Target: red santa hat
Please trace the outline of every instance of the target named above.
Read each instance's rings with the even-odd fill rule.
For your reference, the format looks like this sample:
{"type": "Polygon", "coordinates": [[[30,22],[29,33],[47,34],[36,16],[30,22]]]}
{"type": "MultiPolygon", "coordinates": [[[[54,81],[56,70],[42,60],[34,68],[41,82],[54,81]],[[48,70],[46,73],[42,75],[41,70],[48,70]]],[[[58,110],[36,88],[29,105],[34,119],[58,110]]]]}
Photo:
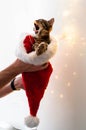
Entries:
{"type": "MultiPolygon", "coordinates": [[[[25,88],[26,94],[28,98],[28,101],[30,109],[30,116],[27,116],[25,119],[25,123],[27,126],[32,128],[38,126],[39,122],[39,118],[37,117],[37,113],[39,108],[40,102],[43,97],[44,93],[49,81],[50,76],[52,72],[52,67],[50,63],[49,63],[48,67],[46,69],[39,71],[35,72],[31,72],[30,74],[30,72],[24,73],[22,75],[23,83],[25,88]]],[[[34,39],[31,35],[27,35],[24,40],[20,43],[16,50],[16,55],[18,58],[26,63],[28,63],[36,65],[40,65],[45,63],[49,61],[49,59],[53,57],[56,53],[57,49],[57,40],[56,42],[55,38],[51,37],[51,42],[48,46],[48,47],[47,51],[42,54],[38,56],[37,56],[35,51],[32,51],[32,44],[34,43],[34,39]]]]}
{"type": "MultiPolygon", "coordinates": [[[[55,37],[51,36],[51,38],[50,36],[51,42],[48,46],[47,52],[46,50],[43,54],[42,54],[38,56],[37,55],[35,51],[32,51],[31,53],[31,49],[32,43],[28,42],[30,43],[30,46],[27,48],[30,49],[30,53],[27,53],[25,46],[24,42],[23,44],[24,39],[19,43],[16,49],[15,54],[17,57],[18,58],[23,61],[23,62],[28,63],[35,65],[39,65],[43,64],[47,62],[56,54],[57,50],[57,39],[56,41],[55,37]]],[[[30,41],[34,41],[32,36],[26,36],[26,40],[27,42],[30,38],[30,41]]]]}

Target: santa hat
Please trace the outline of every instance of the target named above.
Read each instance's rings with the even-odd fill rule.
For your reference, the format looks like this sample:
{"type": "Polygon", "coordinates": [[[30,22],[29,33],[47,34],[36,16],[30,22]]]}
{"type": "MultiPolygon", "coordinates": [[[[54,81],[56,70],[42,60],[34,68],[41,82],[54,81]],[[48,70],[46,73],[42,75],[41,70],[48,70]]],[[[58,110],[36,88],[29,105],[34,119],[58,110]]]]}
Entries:
{"type": "Polygon", "coordinates": [[[31,35],[27,35],[24,41],[23,39],[18,45],[16,49],[15,54],[17,57],[18,58],[24,62],[27,63],[35,65],[40,65],[46,63],[56,54],[57,50],[57,40],[54,38],[56,37],[50,36],[50,41],[51,41],[49,45],[48,46],[47,51],[46,51],[42,54],[38,56],[35,51],[32,51],[31,53],[31,48],[33,43],[31,43],[35,41],[34,40],[32,36],[31,35]],[[30,53],[26,53],[29,52],[29,48],[30,49],[30,53]],[[27,45],[25,47],[25,44],[29,44],[27,45]]]}
{"type": "MultiPolygon", "coordinates": [[[[40,71],[34,72],[26,72],[22,73],[22,77],[24,86],[28,100],[29,105],[30,109],[30,116],[26,117],[25,120],[25,124],[29,127],[34,128],[32,127],[37,127],[39,123],[39,118],[37,117],[37,113],[39,108],[40,102],[43,97],[44,93],[49,81],[51,73],[52,73],[52,67],[50,63],[49,63],[48,67],[45,69],[40,71]]],[[[49,59],[53,57],[55,55],[57,48],[57,41],[53,38],[51,38],[51,42],[48,46],[48,50],[42,54],[38,56],[37,56],[35,51],[32,51],[32,44],[34,43],[34,39],[31,35],[27,35],[23,41],[21,42],[17,48],[16,52],[16,56],[21,60],[27,63],[34,64],[34,65],[38,65],[43,64],[49,61],[49,59]]]]}
{"type": "Polygon", "coordinates": [[[46,69],[39,71],[35,72],[27,73],[24,72],[22,75],[23,82],[26,93],[28,100],[29,107],[30,111],[30,117],[29,115],[26,119],[25,117],[25,124],[30,127],[32,127],[30,128],[38,126],[39,122],[39,120],[37,116],[37,113],[39,109],[41,99],[43,98],[46,88],[47,88],[50,77],[53,70],[51,64],[49,63],[48,67],[46,69]]]}

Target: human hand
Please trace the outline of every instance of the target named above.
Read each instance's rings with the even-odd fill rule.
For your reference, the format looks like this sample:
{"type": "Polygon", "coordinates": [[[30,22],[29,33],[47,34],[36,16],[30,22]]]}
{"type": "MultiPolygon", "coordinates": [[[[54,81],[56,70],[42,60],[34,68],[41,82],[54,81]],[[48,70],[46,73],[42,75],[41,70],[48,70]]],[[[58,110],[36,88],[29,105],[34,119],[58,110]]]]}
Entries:
{"type": "Polygon", "coordinates": [[[23,62],[18,59],[16,59],[13,63],[4,69],[5,70],[0,71],[0,88],[1,88],[9,82],[11,81],[9,80],[11,80],[16,76],[22,73],[23,72],[31,72],[40,70],[44,69],[48,67],[48,63],[47,63],[43,65],[35,66],[36,65],[27,64],[23,62]]]}
{"type": "Polygon", "coordinates": [[[48,67],[48,63],[46,63],[42,65],[36,65],[38,66],[34,65],[25,63],[18,59],[16,59],[16,62],[15,60],[14,64],[16,68],[16,71],[20,72],[18,73],[27,72],[32,72],[42,70],[48,67]]]}

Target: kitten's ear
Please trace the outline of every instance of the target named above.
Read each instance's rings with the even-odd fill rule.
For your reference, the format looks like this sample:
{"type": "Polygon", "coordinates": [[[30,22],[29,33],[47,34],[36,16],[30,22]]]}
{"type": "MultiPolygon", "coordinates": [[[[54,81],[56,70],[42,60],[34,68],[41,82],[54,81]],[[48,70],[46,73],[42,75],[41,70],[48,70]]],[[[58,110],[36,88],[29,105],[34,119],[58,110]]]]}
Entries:
{"type": "Polygon", "coordinates": [[[48,21],[50,25],[51,26],[52,26],[54,22],[54,18],[52,18],[48,21]]]}

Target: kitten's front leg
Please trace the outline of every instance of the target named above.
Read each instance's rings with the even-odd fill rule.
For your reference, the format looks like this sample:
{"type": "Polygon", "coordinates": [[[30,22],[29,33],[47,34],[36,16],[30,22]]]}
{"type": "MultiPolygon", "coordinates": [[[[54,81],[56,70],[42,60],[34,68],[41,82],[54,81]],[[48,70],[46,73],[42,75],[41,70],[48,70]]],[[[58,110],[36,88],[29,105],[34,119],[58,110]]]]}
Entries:
{"type": "Polygon", "coordinates": [[[32,49],[36,51],[38,47],[38,45],[40,44],[37,43],[33,44],[32,48],[34,48],[32,49]]]}
{"type": "Polygon", "coordinates": [[[38,45],[38,46],[36,50],[36,54],[39,55],[40,55],[46,51],[48,46],[48,43],[42,42],[38,45]]]}

